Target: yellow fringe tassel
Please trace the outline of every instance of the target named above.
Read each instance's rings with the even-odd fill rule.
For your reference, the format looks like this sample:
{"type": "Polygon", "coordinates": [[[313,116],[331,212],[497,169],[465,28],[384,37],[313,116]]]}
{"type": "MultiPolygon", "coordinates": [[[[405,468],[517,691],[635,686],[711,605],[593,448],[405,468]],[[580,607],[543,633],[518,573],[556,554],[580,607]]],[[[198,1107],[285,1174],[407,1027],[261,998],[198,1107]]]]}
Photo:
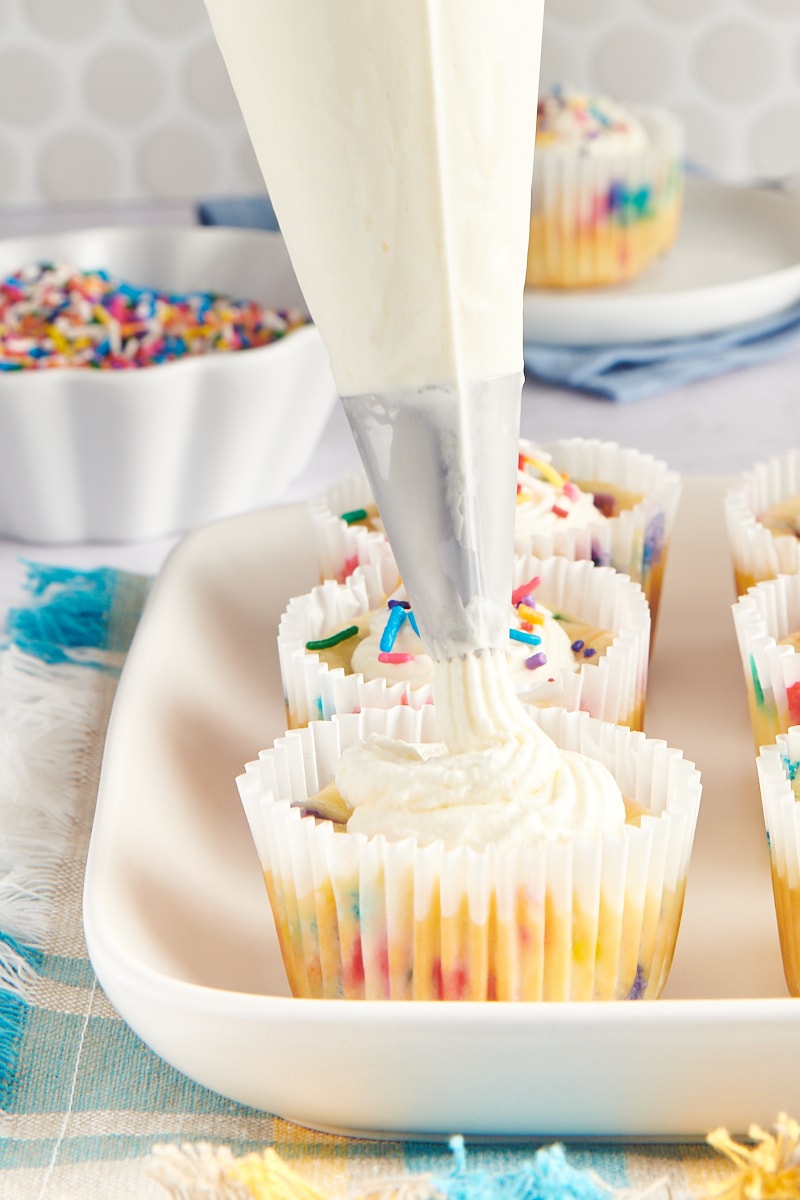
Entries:
{"type": "Polygon", "coordinates": [[[735,1142],[723,1127],[713,1131],[706,1137],[709,1144],[732,1161],[738,1168],[738,1174],[733,1178],[706,1194],[716,1200],[797,1200],[800,1196],[800,1123],[781,1112],[775,1125],[777,1136],[773,1136],[754,1124],[747,1132],[757,1144],[752,1147],[735,1142]]]}
{"type": "MultiPolygon", "coordinates": [[[[150,1176],[164,1187],[175,1200],[331,1200],[294,1170],[271,1148],[236,1159],[228,1147],[199,1146],[155,1146],[150,1159],[150,1176]]],[[[781,1112],[775,1124],[776,1137],[753,1124],[748,1132],[754,1146],[737,1144],[723,1127],[707,1135],[707,1142],[736,1166],[736,1175],[704,1192],[703,1200],[800,1200],[800,1123],[781,1112]]],[[[414,1177],[388,1178],[359,1193],[360,1200],[443,1200],[428,1175],[414,1177]]],[[[640,1200],[654,1196],[665,1188],[671,1194],[667,1179],[659,1179],[637,1194],[640,1200]]],[[[609,1195],[633,1200],[633,1193],[615,1193],[608,1187],[609,1195]]]]}
{"type": "Polygon", "coordinates": [[[283,1161],[274,1149],[268,1148],[261,1154],[253,1153],[235,1161],[226,1171],[229,1178],[244,1185],[256,1200],[327,1200],[324,1194],[311,1185],[283,1161]]]}

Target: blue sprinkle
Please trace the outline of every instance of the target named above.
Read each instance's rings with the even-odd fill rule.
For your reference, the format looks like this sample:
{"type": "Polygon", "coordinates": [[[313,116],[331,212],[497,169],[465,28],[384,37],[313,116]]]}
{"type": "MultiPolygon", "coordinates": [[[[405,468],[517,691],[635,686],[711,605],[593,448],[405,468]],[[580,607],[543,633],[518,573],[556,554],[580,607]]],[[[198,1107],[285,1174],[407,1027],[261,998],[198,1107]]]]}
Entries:
{"type": "Polygon", "coordinates": [[[792,783],[794,781],[800,768],[800,762],[792,759],[783,754],[782,758],[783,764],[789,779],[792,783]]]}
{"type": "Polygon", "coordinates": [[[665,522],[663,514],[658,514],[647,523],[643,551],[643,565],[645,569],[660,561],[662,550],[665,540],[665,522]]]}
{"type": "Polygon", "coordinates": [[[615,180],[610,187],[608,195],[608,202],[609,210],[612,212],[621,210],[624,204],[626,196],[626,192],[623,184],[615,180]]]}
{"type": "Polygon", "coordinates": [[[510,639],[516,641],[531,645],[540,645],[542,640],[539,635],[522,630],[511,628],[509,634],[510,639]]]}
{"type": "Polygon", "coordinates": [[[391,653],[400,629],[406,617],[406,609],[400,604],[390,604],[389,615],[379,644],[380,652],[385,653],[391,653]]]}

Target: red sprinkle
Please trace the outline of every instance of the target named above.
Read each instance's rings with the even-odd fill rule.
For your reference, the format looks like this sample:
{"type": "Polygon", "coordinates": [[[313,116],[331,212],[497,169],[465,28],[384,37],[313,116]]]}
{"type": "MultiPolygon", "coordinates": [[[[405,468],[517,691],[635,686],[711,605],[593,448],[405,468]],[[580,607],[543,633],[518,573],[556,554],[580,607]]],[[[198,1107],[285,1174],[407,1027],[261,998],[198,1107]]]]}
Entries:
{"type": "Polygon", "coordinates": [[[787,686],[787,700],[790,718],[793,724],[797,724],[800,719],[800,683],[795,683],[787,686]]]}
{"type": "Polygon", "coordinates": [[[414,661],[415,657],[414,654],[393,652],[380,652],[378,655],[378,661],[383,663],[396,664],[404,664],[414,661]]]}
{"type": "Polygon", "coordinates": [[[541,577],[535,575],[532,579],[512,590],[511,599],[512,605],[516,606],[526,598],[541,582],[541,577]]]}

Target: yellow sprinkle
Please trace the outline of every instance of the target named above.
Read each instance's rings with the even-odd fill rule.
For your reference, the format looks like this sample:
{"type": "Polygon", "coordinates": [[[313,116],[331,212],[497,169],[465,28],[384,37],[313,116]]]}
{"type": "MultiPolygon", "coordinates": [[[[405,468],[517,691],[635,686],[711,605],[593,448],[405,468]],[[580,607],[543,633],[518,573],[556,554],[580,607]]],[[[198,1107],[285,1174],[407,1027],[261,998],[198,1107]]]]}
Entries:
{"type": "Polygon", "coordinates": [[[65,354],[69,352],[69,342],[58,329],[56,326],[51,324],[47,328],[47,334],[57,351],[65,354]]]}
{"type": "Polygon", "coordinates": [[[544,616],[539,612],[524,604],[520,604],[517,607],[518,616],[524,621],[531,624],[544,624],[544,616]]]}
{"type": "Polygon", "coordinates": [[[557,488],[562,488],[566,480],[551,464],[546,462],[525,456],[524,461],[529,464],[536,470],[549,482],[557,488]]]}

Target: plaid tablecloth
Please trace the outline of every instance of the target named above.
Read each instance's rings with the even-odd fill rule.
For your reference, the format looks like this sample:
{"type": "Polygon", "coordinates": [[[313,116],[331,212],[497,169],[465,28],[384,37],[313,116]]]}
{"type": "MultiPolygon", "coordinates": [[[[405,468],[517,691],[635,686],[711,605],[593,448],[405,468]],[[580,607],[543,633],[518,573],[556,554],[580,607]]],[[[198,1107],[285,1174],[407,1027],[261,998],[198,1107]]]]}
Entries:
{"type": "MultiPolygon", "coordinates": [[[[531,1166],[538,1144],[468,1144],[460,1169],[449,1145],[359,1140],[319,1134],[232,1102],[191,1082],[151,1052],[113,1011],[94,975],[83,939],[81,904],[84,865],[91,829],[106,726],[123,662],[148,590],[148,579],[111,570],[80,572],[30,566],[30,604],[12,611],[0,660],[0,1193],[1,1200],[157,1200],[166,1196],[298,1199],[304,1194],[277,1180],[246,1185],[226,1172],[224,1164],[269,1148],[325,1197],[458,1195],[460,1200],[562,1196],[593,1200],[601,1195],[704,1196],[712,1183],[732,1178],[732,1165],[707,1146],[569,1144],[564,1153],[572,1182],[545,1183],[531,1166]]],[[[539,1165],[550,1171],[554,1164],[549,1147],[539,1165]]]]}

